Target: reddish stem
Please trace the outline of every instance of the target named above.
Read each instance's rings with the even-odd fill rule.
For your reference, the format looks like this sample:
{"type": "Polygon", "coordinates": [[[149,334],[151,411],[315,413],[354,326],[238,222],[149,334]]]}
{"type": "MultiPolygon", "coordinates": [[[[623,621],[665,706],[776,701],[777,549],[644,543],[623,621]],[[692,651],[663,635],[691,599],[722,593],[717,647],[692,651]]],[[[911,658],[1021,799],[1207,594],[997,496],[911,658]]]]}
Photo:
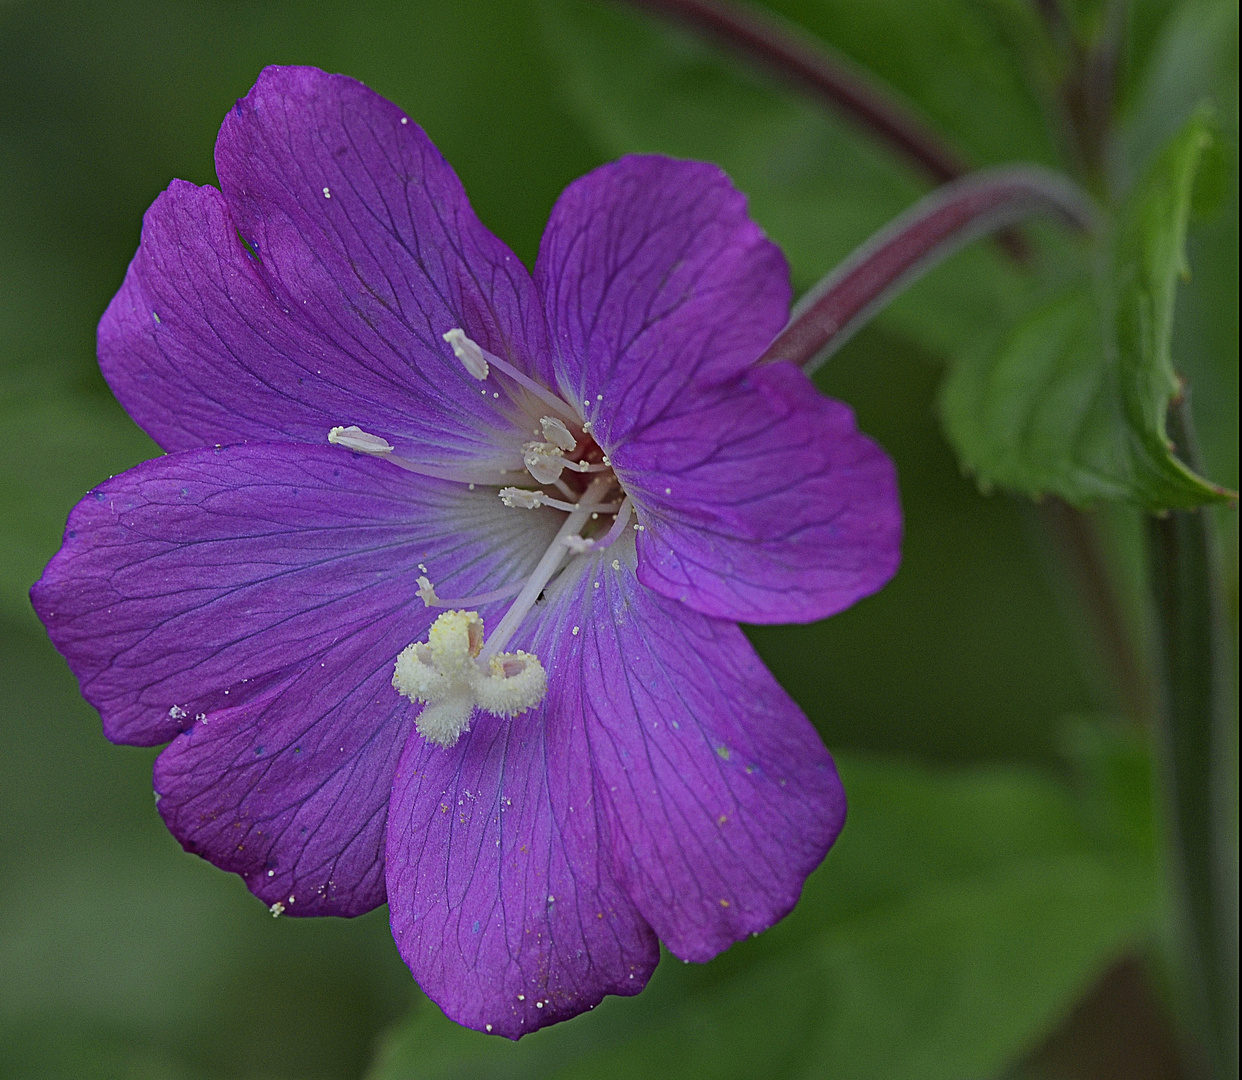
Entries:
{"type": "Polygon", "coordinates": [[[812,371],[839,347],[886,302],[928,270],[975,238],[1012,225],[1036,213],[1052,214],[1077,230],[1091,231],[1095,212],[1086,197],[1066,179],[1046,170],[1027,166],[987,170],[940,187],[867,241],[801,299],[788,324],[760,358],[760,363],[788,360],[812,371]]]}
{"type": "Polygon", "coordinates": [[[773,15],[724,0],[630,0],[635,4],[666,15],[708,34],[853,117],[868,130],[879,135],[919,165],[932,178],[939,182],[952,180],[967,173],[969,166],[931,127],[881,84],[847,61],[834,55],[821,43],[811,43],[793,27],[773,15]]]}

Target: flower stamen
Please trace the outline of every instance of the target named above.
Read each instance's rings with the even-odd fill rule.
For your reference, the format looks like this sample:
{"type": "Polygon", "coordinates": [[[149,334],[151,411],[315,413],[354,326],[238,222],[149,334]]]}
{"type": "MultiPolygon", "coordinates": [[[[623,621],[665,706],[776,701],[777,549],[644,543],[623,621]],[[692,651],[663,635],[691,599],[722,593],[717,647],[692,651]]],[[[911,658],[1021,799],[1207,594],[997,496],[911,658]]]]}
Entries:
{"type": "Polygon", "coordinates": [[[426,607],[451,608],[476,608],[511,597],[518,593],[525,583],[525,579],[485,593],[463,598],[441,599],[427,577],[421,576],[417,578],[418,589],[415,591],[426,607]]]}
{"type": "Polygon", "coordinates": [[[382,459],[406,471],[419,475],[456,482],[489,485],[502,484],[521,469],[484,471],[469,466],[459,467],[433,465],[411,461],[394,453],[392,444],[382,437],[367,432],[355,425],[333,427],[328,434],[328,442],[355,452],[382,459]]]}
{"type": "Polygon", "coordinates": [[[456,356],[470,374],[481,381],[489,376],[492,366],[510,378],[561,416],[576,425],[581,421],[566,402],[523,373],[507,361],[484,349],[465,334],[461,328],[452,328],[442,335],[443,339],[450,344],[456,356]]]}

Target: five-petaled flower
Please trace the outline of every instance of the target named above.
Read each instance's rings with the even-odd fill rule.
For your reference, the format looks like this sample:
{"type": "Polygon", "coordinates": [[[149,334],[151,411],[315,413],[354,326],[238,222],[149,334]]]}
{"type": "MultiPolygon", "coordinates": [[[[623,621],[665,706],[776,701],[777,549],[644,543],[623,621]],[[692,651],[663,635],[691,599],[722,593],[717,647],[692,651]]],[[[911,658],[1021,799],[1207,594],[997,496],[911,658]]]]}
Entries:
{"type": "Polygon", "coordinates": [[[658,938],[679,958],[702,961],[786,915],[842,827],[846,804],[832,761],[810,723],[764,668],[735,624],[819,620],[882,586],[899,562],[900,516],[891,461],[794,367],[754,363],[789,314],[788,269],[719,168],[658,157],[628,157],[573,182],[553,209],[533,275],[474,216],[458,179],[422,131],[394,106],[353,80],[303,68],[269,68],[225,120],[215,151],[221,189],[174,182],[147,213],[140,248],[99,329],[100,365],[122,405],[168,453],[98,486],[71,514],[63,546],[33,590],[34,605],[117,743],[167,746],[154,766],[159,813],[187,849],[236,874],[277,913],[357,915],[387,901],[397,947],[424,990],[461,1024],[514,1037],[643,987],[658,960],[658,938]]]}

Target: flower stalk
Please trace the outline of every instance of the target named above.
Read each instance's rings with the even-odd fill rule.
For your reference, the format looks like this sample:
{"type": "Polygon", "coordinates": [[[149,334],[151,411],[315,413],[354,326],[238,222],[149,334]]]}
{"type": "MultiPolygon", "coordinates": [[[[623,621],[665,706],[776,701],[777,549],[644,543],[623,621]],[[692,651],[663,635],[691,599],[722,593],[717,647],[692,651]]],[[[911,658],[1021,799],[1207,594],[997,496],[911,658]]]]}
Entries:
{"type": "Polygon", "coordinates": [[[760,363],[788,360],[812,373],[884,305],[921,276],[976,238],[1010,226],[1034,214],[1051,214],[1076,231],[1093,231],[1095,212],[1089,198],[1064,177],[1036,167],[1022,166],[983,171],[940,187],[861,245],[800,300],[786,326],[766,350],[760,363]]]}
{"type": "Polygon", "coordinates": [[[874,78],[827,49],[822,43],[811,43],[794,28],[772,14],[725,0],[632,0],[636,4],[680,22],[711,37],[761,65],[859,123],[862,127],[888,142],[935,181],[944,182],[964,175],[970,168],[957,152],[932,128],[874,78]]]}
{"type": "MultiPolygon", "coordinates": [[[[1160,684],[1159,778],[1166,826],[1176,935],[1191,1011],[1211,1061],[1211,1074],[1221,1080],[1238,1074],[1238,921],[1237,748],[1231,645],[1225,608],[1218,537],[1211,509],[1175,510],[1148,520],[1151,580],[1158,632],[1157,674],[1160,684]]],[[[1170,433],[1184,459],[1199,468],[1190,410],[1184,394],[1170,410],[1170,433]]]]}

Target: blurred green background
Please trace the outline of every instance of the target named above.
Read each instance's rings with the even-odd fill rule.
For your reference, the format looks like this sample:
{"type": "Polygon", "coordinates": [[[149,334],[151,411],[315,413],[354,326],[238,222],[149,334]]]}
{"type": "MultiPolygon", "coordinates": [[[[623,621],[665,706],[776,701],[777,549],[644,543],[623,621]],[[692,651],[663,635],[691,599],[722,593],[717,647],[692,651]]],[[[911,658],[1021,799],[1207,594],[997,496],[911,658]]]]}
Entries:
{"type": "MultiPolygon", "coordinates": [[[[904,567],[886,591],[823,625],[755,631],[755,644],[840,757],[852,804],[848,830],[788,923],[703,968],[664,964],[648,992],[512,1046],[452,1029],[418,993],[392,947],[384,910],[353,921],[272,919],[236,880],[181,852],[153,811],[149,750],[111,747],[29,608],[26,591],[56,547],[69,507],[93,484],[158,452],[114,403],[94,364],[94,328],[136,248],[143,211],[173,177],[213,183],[212,148],[221,117],[267,63],[311,64],[359,77],[421,122],[459,172],[482,220],[530,262],[552,202],[570,179],[627,149],[718,159],[751,196],[753,214],[787,250],[802,289],[927,188],[885,149],[691,38],[588,0],[293,4],[246,0],[0,1],[0,721],[0,1077],[272,1078],[542,1076],[1103,1077],[1176,1077],[1154,913],[1158,908],[1146,738],[1123,720],[1035,507],[975,489],[940,434],[935,402],[944,362],[1056,282],[1060,242],[1039,232],[1040,272],[1023,276],[981,244],[929,277],[836,356],[819,376],[897,460],[907,523],[904,567]]],[[[1048,124],[1048,87],[1026,0],[783,0],[777,7],[895,85],[977,165],[1063,157],[1048,124]]],[[[1137,164],[1203,94],[1212,95],[1236,147],[1236,4],[1136,3],[1122,99],[1123,149],[1137,164]]],[[[1193,278],[1179,297],[1178,363],[1191,374],[1212,478],[1237,487],[1237,187],[1192,237],[1193,278]]],[[[1103,521],[1125,610],[1141,633],[1133,521],[1120,512],[1103,521]]],[[[1236,545],[1229,570],[1236,613],[1236,545]]],[[[1099,5],[1070,5],[1089,21],[1099,5]]]]}

